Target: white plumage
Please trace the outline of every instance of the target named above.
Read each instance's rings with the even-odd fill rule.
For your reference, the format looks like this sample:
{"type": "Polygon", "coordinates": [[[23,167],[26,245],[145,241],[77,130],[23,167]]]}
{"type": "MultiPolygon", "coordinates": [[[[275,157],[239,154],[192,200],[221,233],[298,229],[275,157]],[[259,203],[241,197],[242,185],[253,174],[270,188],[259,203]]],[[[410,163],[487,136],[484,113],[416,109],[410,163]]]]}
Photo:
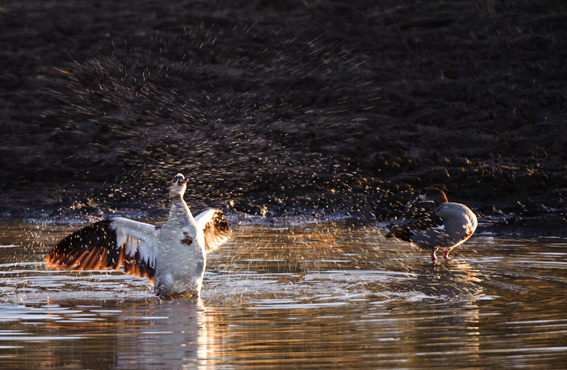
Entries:
{"type": "Polygon", "coordinates": [[[220,210],[208,209],[194,218],[183,198],[187,181],[183,175],[179,174],[174,178],[170,189],[171,207],[168,222],[160,227],[119,217],[112,220],[104,220],[88,226],[64,238],[47,256],[46,262],[49,267],[59,269],[92,270],[111,268],[116,270],[123,266],[125,273],[147,278],[152,282],[158,295],[199,295],[206,264],[206,252],[216,249],[227,240],[230,232],[226,219],[220,210]]]}

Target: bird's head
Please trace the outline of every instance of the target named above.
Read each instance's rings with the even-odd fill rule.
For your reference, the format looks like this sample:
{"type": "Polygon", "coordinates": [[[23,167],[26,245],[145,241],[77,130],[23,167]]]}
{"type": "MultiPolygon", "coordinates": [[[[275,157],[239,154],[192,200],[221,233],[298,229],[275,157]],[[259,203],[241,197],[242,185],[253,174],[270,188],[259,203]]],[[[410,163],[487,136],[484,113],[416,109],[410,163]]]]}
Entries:
{"type": "Polygon", "coordinates": [[[169,195],[171,199],[178,198],[183,198],[184,192],[185,192],[188,180],[183,176],[185,175],[178,173],[173,179],[170,187],[169,194],[169,195]]]}
{"type": "Polygon", "coordinates": [[[426,188],[422,190],[416,198],[411,204],[412,206],[420,202],[426,201],[430,201],[434,202],[436,207],[440,204],[448,201],[446,196],[444,192],[438,188],[430,187],[431,188],[426,188]]]}

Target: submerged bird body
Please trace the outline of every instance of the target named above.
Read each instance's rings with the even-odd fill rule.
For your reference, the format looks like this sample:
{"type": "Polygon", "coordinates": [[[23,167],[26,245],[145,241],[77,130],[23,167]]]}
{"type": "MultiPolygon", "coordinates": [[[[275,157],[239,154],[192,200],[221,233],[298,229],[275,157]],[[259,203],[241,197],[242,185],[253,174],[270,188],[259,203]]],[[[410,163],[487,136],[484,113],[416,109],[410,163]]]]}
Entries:
{"type": "Polygon", "coordinates": [[[432,201],[435,205],[435,213],[409,222],[405,224],[396,226],[390,229],[386,237],[395,237],[412,243],[423,249],[432,250],[431,259],[436,262],[436,251],[440,249],[445,250],[443,257],[447,259],[451,250],[463,243],[473,234],[478,224],[476,215],[465,205],[458,203],[448,202],[444,192],[436,188],[427,188],[421,192],[412,205],[422,201],[432,201]]]}
{"type": "Polygon", "coordinates": [[[125,273],[149,279],[154,285],[156,293],[161,296],[172,295],[185,295],[198,296],[201,288],[206,264],[206,253],[216,248],[228,239],[229,228],[222,211],[210,209],[194,218],[183,198],[187,180],[179,173],[174,179],[170,189],[171,207],[167,223],[160,227],[123,218],[101,221],[86,227],[64,238],[47,256],[46,263],[50,268],[80,270],[96,270],[109,268],[117,270],[123,265],[125,273]]]}

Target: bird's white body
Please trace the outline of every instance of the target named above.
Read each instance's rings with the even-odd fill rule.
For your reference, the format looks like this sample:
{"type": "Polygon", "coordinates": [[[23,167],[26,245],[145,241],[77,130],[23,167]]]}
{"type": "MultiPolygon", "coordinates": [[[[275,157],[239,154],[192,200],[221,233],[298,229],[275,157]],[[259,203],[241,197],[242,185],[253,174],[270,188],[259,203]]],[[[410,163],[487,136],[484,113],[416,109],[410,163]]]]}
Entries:
{"type": "Polygon", "coordinates": [[[189,209],[183,199],[173,199],[168,222],[160,230],[155,285],[156,293],[165,292],[175,294],[181,294],[185,292],[193,292],[197,295],[201,288],[206,264],[206,256],[203,229],[198,226],[189,209]]]}
{"type": "Polygon", "coordinates": [[[478,224],[476,215],[465,205],[458,203],[447,202],[441,204],[436,210],[435,214],[443,219],[443,225],[438,228],[432,228],[421,232],[417,232],[410,237],[410,241],[419,247],[425,249],[445,249],[449,251],[463,243],[473,234],[476,229],[478,224]]]}

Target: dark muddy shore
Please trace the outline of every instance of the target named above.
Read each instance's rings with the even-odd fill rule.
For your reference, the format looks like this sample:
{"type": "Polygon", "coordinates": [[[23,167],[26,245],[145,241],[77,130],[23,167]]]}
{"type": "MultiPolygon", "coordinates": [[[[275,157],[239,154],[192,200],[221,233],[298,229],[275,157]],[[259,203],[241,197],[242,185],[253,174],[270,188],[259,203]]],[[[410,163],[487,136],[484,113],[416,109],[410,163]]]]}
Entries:
{"type": "Polygon", "coordinates": [[[567,93],[567,6],[561,1],[468,1],[464,2],[370,1],[137,1],[42,1],[22,0],[0,4],[0,216],[12,218],[101,216],[124,211],[160,220],[167,210],[166,185],[178,171],[192,179],[185,200],[196,210],[215,205],[228,212],[270,216],[300,215],[310,218],[348,217],[365,221],[387,221],[406,216],[409,201],[420,188],[435,185],[445,188],[450,200],[468,204],[486,223],[483,229],[500,233],[567,234],[567,93]]]}

